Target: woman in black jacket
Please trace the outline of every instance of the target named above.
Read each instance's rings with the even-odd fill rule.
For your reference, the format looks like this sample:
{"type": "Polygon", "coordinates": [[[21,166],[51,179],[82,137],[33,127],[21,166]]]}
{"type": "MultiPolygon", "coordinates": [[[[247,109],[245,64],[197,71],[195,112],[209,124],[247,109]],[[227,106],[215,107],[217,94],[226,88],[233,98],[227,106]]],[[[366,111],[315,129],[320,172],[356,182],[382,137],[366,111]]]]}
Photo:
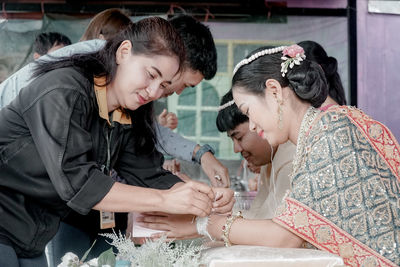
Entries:
{"type": "Polygon", "coordinates": [[[40,62],[36,71],[38,78],[24,88],[12,103],[0,111],[0,235],[0,266],[47,266],[43,251],[46,244],[56,232],[60,219],[66,216],[71,209],[84,215],[93,209],[101,211],[99,220],[102,227],[113,227],[113,212],[144,211],[157,211],[204,216],[211,212],[211,205],[214,195],[210,187],[200,183],[192,182],[184,184],[179,178],[162,169],[163,156],[154,149],[155,141],[152,118],[152,101],[160,97],[164,88],[180,70],[180,64],[184,58],[184,48],[179,36],[171,25],[163,19],[152,17],[135,23],[108,42],[104,48],[98,52],[78,55],[52,62],[40,62]],[[129,185],[117,182],[110,177],[113,168],[129,185]]]}

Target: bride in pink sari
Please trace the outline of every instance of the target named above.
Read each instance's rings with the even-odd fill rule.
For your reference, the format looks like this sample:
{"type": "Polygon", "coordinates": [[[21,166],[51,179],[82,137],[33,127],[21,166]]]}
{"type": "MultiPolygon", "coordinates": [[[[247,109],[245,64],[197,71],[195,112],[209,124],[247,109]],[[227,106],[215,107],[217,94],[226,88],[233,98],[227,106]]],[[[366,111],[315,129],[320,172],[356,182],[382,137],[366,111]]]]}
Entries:
{"type": "Polygon", "coordinates": [[[354,266],[394,266],[400,263],[399,243],[400,233],[400,196],[399,192],[400,166],[399,146],[395,138],[385,126],[369,117],[357,109],[344,106],[333,106],[324,112],[317,109],[326,99],[326,83],[320,67],[316,64],[307,60],[301,47],[295,45],[285,48],[263,50],[253,54],[249,59],[238,64],[233,80],[233,92],[235,101],[243,113],[247,114],[252,122],[252,127],[272,144],[278,144],[288,139],[296,143],[297,147],[291,180],[292,187],[272,221],[313,246],[341,256],[347,264],[354,266]],[[276,65],[281,66],[281,76],[276,74],[276,65]]]}

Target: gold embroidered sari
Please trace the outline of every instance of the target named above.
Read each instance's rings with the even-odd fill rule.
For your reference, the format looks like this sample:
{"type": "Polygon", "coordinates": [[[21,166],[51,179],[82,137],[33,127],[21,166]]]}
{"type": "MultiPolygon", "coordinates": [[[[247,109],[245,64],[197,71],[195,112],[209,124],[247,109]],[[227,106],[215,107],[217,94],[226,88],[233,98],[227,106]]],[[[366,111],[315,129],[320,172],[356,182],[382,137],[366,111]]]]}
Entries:
{"type": "Polygon", "coordinates": [[[292,187],[273,220],[318,248],[341,256],[347,265],[356,266],[400,266],[400,162],[399,145],[393,135],[385,126],[369,117],[357,109],[345,106],[333,106],[324,113],[310,107],[304,118],[300,131],[295,160],[293,164],[292,187]]]}

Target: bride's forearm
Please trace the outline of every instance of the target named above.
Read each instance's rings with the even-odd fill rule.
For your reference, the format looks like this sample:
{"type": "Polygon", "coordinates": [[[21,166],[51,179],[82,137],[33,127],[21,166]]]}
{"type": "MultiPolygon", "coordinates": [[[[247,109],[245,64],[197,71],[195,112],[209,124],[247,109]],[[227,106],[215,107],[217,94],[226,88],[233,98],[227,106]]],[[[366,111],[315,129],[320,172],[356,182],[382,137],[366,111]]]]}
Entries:
{"type": "MultiPolygon", "coordinates": [[[[229,240],[232,244],[243,245],[254,245],[274,247],[300,247],[304,241],[294,234],[270,220],[251,220],[239,218],[232,223],[229,234],[229,240]]],[[[226,221],[227,216],[212,215],[209,222],[208,230],[212,237],[221,240],[222,234],[222,229],[226,221]]]]}

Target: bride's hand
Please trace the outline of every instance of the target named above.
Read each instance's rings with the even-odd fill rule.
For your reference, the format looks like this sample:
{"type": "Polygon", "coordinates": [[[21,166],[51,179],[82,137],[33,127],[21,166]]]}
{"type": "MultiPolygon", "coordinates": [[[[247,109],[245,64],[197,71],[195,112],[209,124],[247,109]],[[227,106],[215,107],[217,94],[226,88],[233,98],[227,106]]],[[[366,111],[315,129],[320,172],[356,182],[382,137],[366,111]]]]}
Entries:
{"type": "Polygon", "coordinates": [[[197,233],[195,217],[194,215],[183,215],[169,214],[157,212],[151,213],[143,213],[141,217],[137,218],[137,222],[136,223],[140,226],[152,229],[165,231],[165,233],[161,233],[153,234],[152,238],[158,239],[165,234],[168,240],[175,239],[186,239],[198,237],[200,236],[197,233]]]}

